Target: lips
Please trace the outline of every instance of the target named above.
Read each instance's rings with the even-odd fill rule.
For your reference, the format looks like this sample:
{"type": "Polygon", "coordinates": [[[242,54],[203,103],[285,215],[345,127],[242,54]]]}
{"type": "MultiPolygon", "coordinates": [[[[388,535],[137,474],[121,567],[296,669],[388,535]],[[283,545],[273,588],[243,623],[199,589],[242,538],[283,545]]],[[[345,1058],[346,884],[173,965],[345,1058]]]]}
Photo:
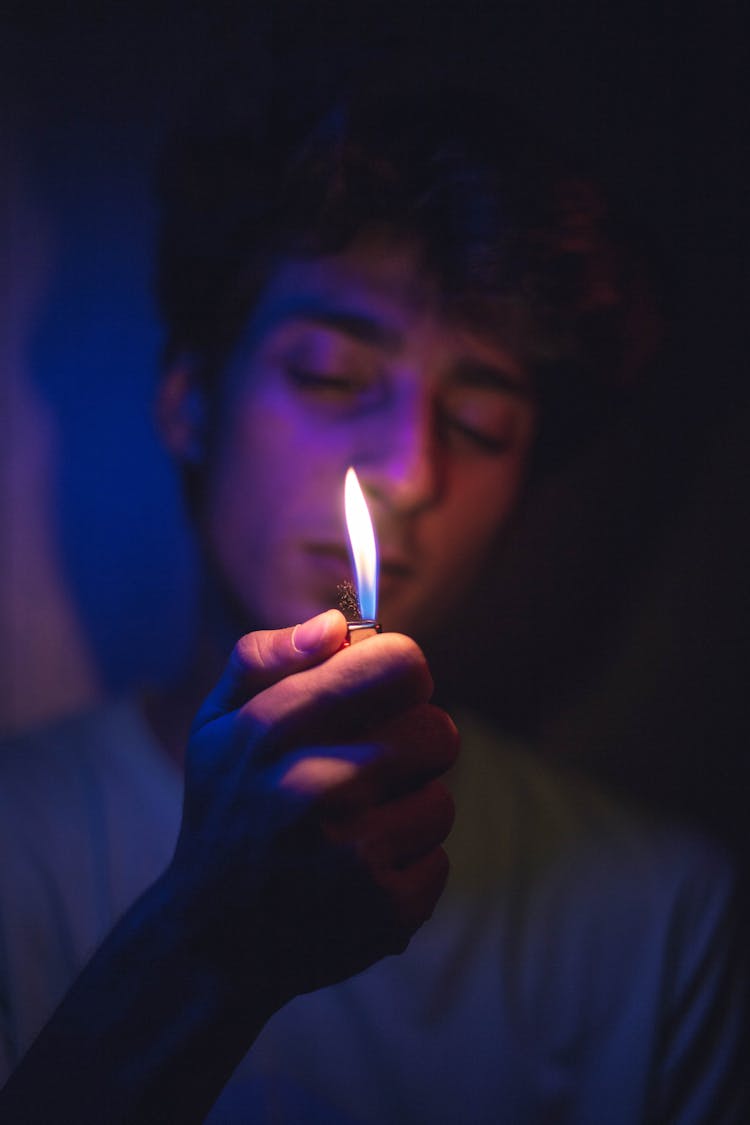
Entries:
{"type": "MultiPolygon", "coordinates": [[[[302,563],[302,573],[299,580],[301,585],[307,588],[314,602],[321,607],[340,605],[340,586],[342,582],[353,578],[352,564],[347,549],[338,543],[324,542],[308,542],[303,544],[300,559],[302,563]]],[[[400,617],[392,618],[395,607],[409,604],[415,595],[415,583],[419,573],[418,568],[398,554],[388,552],[380,564],[378,587],[378,617],[384,621],[401,621],[400,617]]]]}
{"type": "MultiPolygon", "coordinates": [[[[337,543],[312,543],[306,545],[305,549],[310,571],[317,574],[321,590],[326,589],[326,598],[330,601],[343,581],[352,577],[352,565],[347,549],[337,543]]],[[[393,553],[388,553],[380,560],[378,588],[378,600],[380,605],[390,602],[407,583],[414,580],[417,572],[415,567],[401,556],[393,553]]]]}

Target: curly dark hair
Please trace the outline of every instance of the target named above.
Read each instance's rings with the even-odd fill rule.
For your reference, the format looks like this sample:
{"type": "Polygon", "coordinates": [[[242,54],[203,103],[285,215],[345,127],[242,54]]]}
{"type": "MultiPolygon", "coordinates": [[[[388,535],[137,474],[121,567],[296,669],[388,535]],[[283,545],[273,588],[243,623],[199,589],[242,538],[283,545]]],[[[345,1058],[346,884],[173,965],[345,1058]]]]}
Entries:
{"type": "Polygon", "coordinates": [[[641,267],[616,231],[602,197],[592,181],[573,172],[564,158],[487,89],[443,75],[412,72],[358,80],[312,123],[309,111],[281,90],[238,128],[211,127],[179,138],[166,151],[160,178],[162,218],[157,277],[158,300],[167,331],[165,362],[188,353],[204,386],[215,385],[276,262],[283,256],[318,256],[343,250],[358,235],[374,229],[416,240],[447,299],[509,332],[535,378],[542,406],[542,449],[553,459],[578,442],[611,400],[614,389],[634,381],[653,347],[655,316],[644,289],[641,267]]]}

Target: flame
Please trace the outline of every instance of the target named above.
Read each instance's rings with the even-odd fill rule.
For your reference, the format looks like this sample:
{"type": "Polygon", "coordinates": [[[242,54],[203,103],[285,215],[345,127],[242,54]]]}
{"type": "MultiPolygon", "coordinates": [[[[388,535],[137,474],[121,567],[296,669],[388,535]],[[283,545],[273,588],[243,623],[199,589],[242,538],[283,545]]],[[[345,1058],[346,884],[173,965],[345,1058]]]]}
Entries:
{"type": "Polygon", "coordinates": [[[345,512],[351,555],[355,573],[357,590],[362,618],[366,620],[377,620],[378,557],[373,526],[368,507],[354,468],[350,467],[346,473],[345,484],[345,512]]]}

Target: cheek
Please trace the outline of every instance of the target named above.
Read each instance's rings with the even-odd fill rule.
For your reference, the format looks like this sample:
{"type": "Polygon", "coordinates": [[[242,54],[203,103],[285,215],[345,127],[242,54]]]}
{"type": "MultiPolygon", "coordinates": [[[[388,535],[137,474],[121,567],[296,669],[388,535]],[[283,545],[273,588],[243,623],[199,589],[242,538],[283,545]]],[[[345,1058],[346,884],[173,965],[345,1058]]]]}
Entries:
{"type": "Polygon", "coordinates": [[[221,446],[217,453],[215,479],[217,498],[231,498],[235,496],[242,500],[246,511],[273,508],[275,495],[281,500],[291,478],[299,471],[295,465],[299,458],[300,444],[293,420],[288,413],[263,396],[249,396],[237,400],[223,420],[221,446]]]}
{"type": "Polygon", "coordinates": [[[477,465],[471,479],[464,482],[467,498],[466,502],[474,517],[477,536],[484,536],[484,541],[488,546],[506,526],[516,510],[525,486],[536,429],[536,412],[531,409],[518,418],[515,445],[493,465],[477,465]],[[468,496],[474,496],[473,502],[468,496]]]}
{"type": "Polygon", "coordinates": [[[468,552],[488,547],[507,523],[514,511],[521,493],[525,472],[522,458],[504,458],[497,469],[462,473],[457,481],[452,500],[453,524],[457,532],[456,537],[468,552]]]}
{"type": "MultiPolygon", "coordinates": [[[[231,415],[225,419],[223,442],[216,461],[209,504],[209,515],[215,535],[225,540],[243,541],[245,550],[251,550],[253,559],[271,555],[274,550],[297,536],[317,530],[326,535],[337,529],[339,508],[343,519],[343,486],[348,452],[341,448],[340,436],[315,423],[284,396],[268,392],[238,398],[231,415]],[[220,521],[228,526],[222,530],[220,521]]],[[[284,560],[270,560],[274,567],[284,560]]]]}
{"type": "Polygon", "coordinates": [[[284,429],[279,420],[265,427],[260,424],[260,412],[238,400],[227,408],[209,469],[207,499],[205,509],[205,530],[222,570],[233,582],[240,570],[255,569],[263,565],[263,556],[276,534],[274,523],[278,513],[283,511],[287,462],[284,429]]]}
{"type": "Polygon", "coordinates": [[[337,448],[335,432],[319,422],[287,394],[273,388],[249,397],[245,405],[239,404],[237,417],[233,427],[234,445],[245,459],[250,459],[264,477],[276,477],[281,481],[292,479],[302,488],[312,474],[319,475],[331,461],[337,448]]]}

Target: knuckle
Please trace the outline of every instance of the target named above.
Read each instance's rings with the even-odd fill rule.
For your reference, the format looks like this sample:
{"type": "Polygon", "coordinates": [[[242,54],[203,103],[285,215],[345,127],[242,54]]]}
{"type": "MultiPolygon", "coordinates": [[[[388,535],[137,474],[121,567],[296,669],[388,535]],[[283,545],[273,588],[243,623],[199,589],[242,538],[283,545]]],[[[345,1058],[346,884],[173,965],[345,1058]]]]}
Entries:
{"type": "Polygon", "coordinates": [[[293,670],[297,663],[292,655],[290,640],[291,630],[262,630],[249,633],[240,638],[236,644],[232,656],[233,669],[242,676],[251,675],[262,683],[275,679],[280,673],[293,670]]]}
{"type": "Polygon", "coordinates": [[[446,711],[432,704],[427,704],[425,710],[430,715],[425,721],[425,729],[430,731],[436,757],[443,769],[447,769],[455,763],[460,749],[460,736],[458,730],[450,716],[446,711]]]}
{"type": "Polygon", "coordinates": [[[232,664],[238,672],[245,672],[263,667],[264,663],[258,632],[244,634],[237,642],[232,653],[232,664]]]}
{"type": "Polygon", "coordinates": [[[435,834],[441,841],[445,839],[452,829],[455,819],[455,803],[448,789],[438,781],[431,783],[429,790],[429,798],[431,806],[432,819],[434,824],[435,834]]]}
{"type": "Polygon", "coordinates": [[[397,670],[403,674],[408,675],[425,701],[431,696],[434,685],[426,658],[421,649],[413,639],[403,634],[395,633],[383,634],[382,642],[386,652],[397,670]]]}
{"type": "Polygon", "coordinates": [[[445,820],[451,827],[455,819],[456,809],[454,798],[451,793],[444,784],[437,782],[438,795],[441,806],[442,814],[445,820]]]}

